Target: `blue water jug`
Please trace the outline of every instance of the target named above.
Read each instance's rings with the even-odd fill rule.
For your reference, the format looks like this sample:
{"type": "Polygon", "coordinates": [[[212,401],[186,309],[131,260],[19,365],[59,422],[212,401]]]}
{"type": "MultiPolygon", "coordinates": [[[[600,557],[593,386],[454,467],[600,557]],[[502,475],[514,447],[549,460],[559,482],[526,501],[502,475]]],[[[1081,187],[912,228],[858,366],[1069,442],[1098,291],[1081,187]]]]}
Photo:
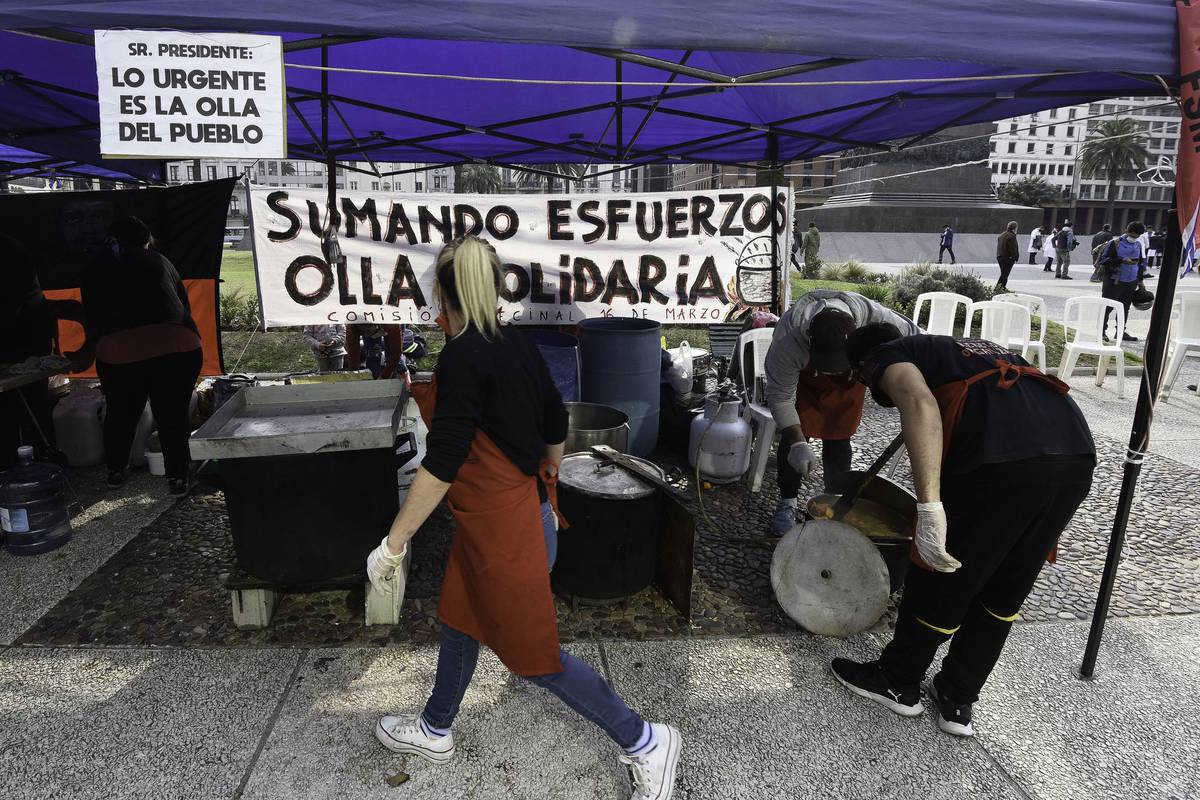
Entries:
{"type": "Polygon", "coordinates": [[[23,446],[18,449],[19,466],[0,473],[0,527],[3,531],[3,547],[13,555],[33,555],[54,550],[67,542],[71,535],[66,479],[63,470],[56,465],[33,463],[33,447],[23,446]]]}

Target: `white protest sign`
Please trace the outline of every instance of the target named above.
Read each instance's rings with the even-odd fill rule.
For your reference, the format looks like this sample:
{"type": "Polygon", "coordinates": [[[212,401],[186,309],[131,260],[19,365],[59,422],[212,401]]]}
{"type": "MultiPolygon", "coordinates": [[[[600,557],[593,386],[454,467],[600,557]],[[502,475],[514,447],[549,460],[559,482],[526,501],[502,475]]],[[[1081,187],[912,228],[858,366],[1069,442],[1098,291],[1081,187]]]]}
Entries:
{"type": "Polygon", "coordinates": [[[286,158],[285,91],[280,37],[234,33],[194,33],[167,31],[105,30],[94,32],[101,128],[101,152],[105,157],[202,158],[286,158]]]}
{"type": "Polygon", "coordinates": [[[501,320],[523,324],[571,324],[593,316],[640,317],[673,324],[708,324],[740,320],[754,310],[782,301],[789,254],[790,195],[779,190],[773,204],[767,188],[651,194],[571,195],[399,195],[353,192],[339,194],[335,218],[342,257],[331,265],[323,259],[320,234],[327,217],[324,190],[254,188],[251,193],[252,226],[263,320],[267,327],[338,323],[432,324],[438,314],[433,289],[435,255],[445,243],[465,233],[476,233],[492,242],[504,266],[501,320]],[[772,268],[771,209],[776,223],[778,269],[772,268]]]}

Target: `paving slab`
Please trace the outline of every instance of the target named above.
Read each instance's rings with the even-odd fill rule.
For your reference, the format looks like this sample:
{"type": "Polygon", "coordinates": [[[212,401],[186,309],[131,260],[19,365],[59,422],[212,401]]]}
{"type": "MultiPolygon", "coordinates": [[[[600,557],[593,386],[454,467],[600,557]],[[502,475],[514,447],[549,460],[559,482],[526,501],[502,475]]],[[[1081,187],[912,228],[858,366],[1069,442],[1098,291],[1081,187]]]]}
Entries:
{"type": "MultiPolygon", "coordinates": [[[[432,685],[436,661],[436,648],[332,649],[310,651],[242,797],[267,799],[336,798],[471,798],[475,800],[540,800],[547,798],[627,798],[629,782],[617,760],[617,749],[600,730],[568,710],[550,693],[511,675],[486,648],[454,728],[457,753],[451,764],[436,766],[415,757],[394,755],[377,743],[373,732],[377,719],[384,714],[422,709],[432,685]],[[401,770],[411,777],[401,788],[392,787],[384,781],[401,770]]],[[[598,667],[601,663],[598,647],[589,643],[570,646],[572,653],[598,667]]]]}
{"type": "Polygon", "coordinates": [[[11,643],[155,518],[177,500],[168,494],[165,480],[145,472],[135,472],[121,489],[102,493],[98,484],[104,477],[102,472],[71,470],[67,473],[86,508],[72,519],[73,535],[66,545],[50,553],[19,557],[0,550],[0,586],[4,587],[4,608],[0,615],[0,644],[11,643]]]}
{"type": "Polygon", "coordinates": [[[872,635],[849,640],[801,637],[605,644],[615,688],[645,715],[677,724],[683,735],[679,796],[690,800],[740,798],[891,798],[895,799],[1022,798],[1021,794],[976,742],[955,740],[937,731],[929,716],[906,720],[850,694],[829,674],[828,662],[837,655],[865,659],[876,655],[883,641],[872,635]]]}
{"type": "Polygon", "coordinates": [[[1109,621],[1094,681],[1084,683],[1073,676],[1081,659],[1087,634],[1086,624],[1044,624],[1017,626],[978,707],[979,742],[1038,800],[1143,800],[1183,800],[1200,796],[1200,744],[1194,735],[1200,724],[1200,710],[1195,702],[1197,682],[1200,678],[1200,617],[1109,621]]]}
{"type": "Polygon", "coordinates": [[[297,651],[240,650],[232,651],[60,650],[16,647],[0,653],[0,797],[27,800],[83,800],[189,798],[230,798],[237,788],[301,653],[297,651]]]}

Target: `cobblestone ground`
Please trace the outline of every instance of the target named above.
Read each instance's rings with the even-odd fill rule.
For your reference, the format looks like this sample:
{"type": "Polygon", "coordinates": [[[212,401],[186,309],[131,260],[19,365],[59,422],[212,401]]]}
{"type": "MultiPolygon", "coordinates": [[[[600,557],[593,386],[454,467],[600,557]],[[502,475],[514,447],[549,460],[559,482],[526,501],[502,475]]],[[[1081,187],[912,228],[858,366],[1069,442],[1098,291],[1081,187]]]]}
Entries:
{"type": "MultiPolygon", "coordinates": [[[[228,519],[221,493],[202,489],[163,514],[32,627],[19,641],[26,644],[187,645],[284,645],[329,646],[433,641],[436,637],[436,599],[452,532],[449,515],[440,509],[416,538],[402,624],[387,629],[362,626],[362,591],[332,591],[284,595],[269,630],[241,632],[232,626],[229,597],[221,581],[234,565],[228,519]]],[[[753,635],[797,630],[775,605],[768,574],[773,542],[763,535],[778,497],[771,463],[760,494],[750,494],[741,483],[704,491],[704,505],[715,528],[701,523],[696,554],[696,582],[690,626],[652,587],[619,605],[570,607],[559,602],[560,631],[564,640],[598,638],[647,638],[692,635],[753,635]]],[[[1200,612],[1200,506],[1197,502],[1197,471],[1168,460],[1150,458],[1145,464],[1131,516],[1126,554],[1114,596],[1113,613],[1120,617],[1200,612]]],[[[1086,619],[1094,602],[1121,480],[1123,444],[1098,436],[1100,459],[1092,492],[1063,537],[1058,564],[1046,566],[1022,614],[1024,620],[1086,619]]],[[[898,430],[898,416],[869,403],[864,423],[855,441],[855,466],[863,470],[898,430]]],[[[679,456],[661,452],[656,461],[679,464],[679,456]]],[[[1000,503],[1021,501],[996,487],[1000,503]]],[[[907,463],[896,473],[896,480],[908,485],[907,463]]],[[[805,491],[819,492],[820,477],[814,475],[805,491]]]]}

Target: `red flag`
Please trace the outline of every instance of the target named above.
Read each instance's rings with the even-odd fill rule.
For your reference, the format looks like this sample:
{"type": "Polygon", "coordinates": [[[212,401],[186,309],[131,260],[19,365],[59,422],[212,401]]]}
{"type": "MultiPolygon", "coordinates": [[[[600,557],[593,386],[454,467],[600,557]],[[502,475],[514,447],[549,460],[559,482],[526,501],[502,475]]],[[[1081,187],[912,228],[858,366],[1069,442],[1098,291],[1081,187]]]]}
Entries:
{"type": "Polygon", "coordinates": [[[1198,222],[1200,218],[1200,3],[1195,0],[1178,0],[1176,4],[1178,14],[1181,104],[1183,120],[1176,166],[1176,191],[1180,229],[1183,241],[1182,265],[1184,275],[1194,269],[1197,247],[1198,222]]]}

